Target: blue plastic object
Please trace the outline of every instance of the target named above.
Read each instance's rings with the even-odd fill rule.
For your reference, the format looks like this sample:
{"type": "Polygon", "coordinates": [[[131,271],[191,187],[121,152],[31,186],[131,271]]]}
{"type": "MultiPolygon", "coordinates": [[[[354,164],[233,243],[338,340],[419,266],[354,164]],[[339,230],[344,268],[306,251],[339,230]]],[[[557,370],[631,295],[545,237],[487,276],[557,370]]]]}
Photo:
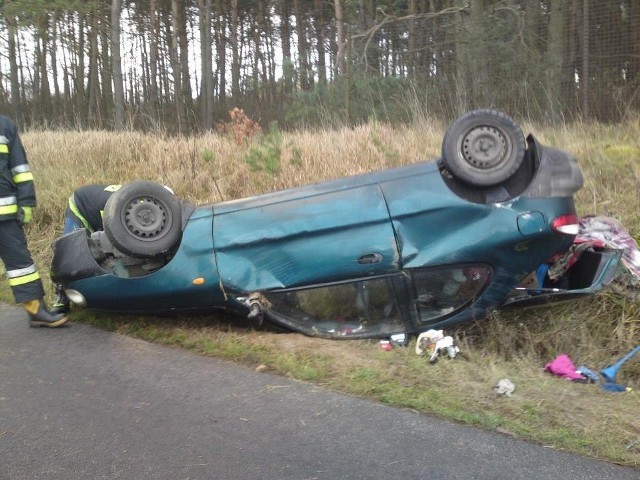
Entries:
{"type": "Polygon", "coordinates": [[[625,392],[626,390],[626,386],[621,384],[613,383],[604,383],[601,388],[605,391],[610,392],[625,392]]]}

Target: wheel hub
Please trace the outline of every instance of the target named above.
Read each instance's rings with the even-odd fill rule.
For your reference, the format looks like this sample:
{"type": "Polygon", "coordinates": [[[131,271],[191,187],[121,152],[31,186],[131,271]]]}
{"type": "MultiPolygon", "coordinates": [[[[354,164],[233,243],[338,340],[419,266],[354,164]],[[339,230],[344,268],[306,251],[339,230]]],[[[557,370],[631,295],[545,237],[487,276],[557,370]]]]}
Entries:
{"type": "Polygon", "coordinates": [[[162,232],[166,223],[166,212],[162,204],[156,200],[151,198],[139,198],[132,202],[124,213],[125,217],[125,224],[128,230],[135,236],[142,239],[150,239],[158,237],[162,232]]]}
{"type": "Polygon", "coordinates": [[[500,131],[493,127],[489,126],[480,126],[474,128],[467,133],[462,142],[462,154],[467,162],[477,168],[486,170],[497,168],[507,156],[507,151],[508,147],[506,138],[500,131]]]}

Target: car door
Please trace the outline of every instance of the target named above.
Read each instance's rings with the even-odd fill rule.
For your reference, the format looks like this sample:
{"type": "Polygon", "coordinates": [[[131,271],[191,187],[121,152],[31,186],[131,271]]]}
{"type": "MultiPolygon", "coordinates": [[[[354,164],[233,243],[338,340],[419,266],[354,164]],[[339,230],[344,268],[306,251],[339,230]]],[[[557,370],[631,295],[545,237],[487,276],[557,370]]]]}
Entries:
{"type": "Polygon", "coordinates": [[[306,286],[396,272],[400,269],[397,242],[384,198],[377,184],[358,184],[330,183],[318,188],[310,187],[285,191],[221,205],[214,207],[214,243],[215,257],[223,288],[235,292],[249,292],[306,286]]]}
{"type": "Polygon", "coordinates": [[[525,307],[543,305],[589,296],[601,290],[611,283],[618,271],[619,265],[623,250],[606,248],[602,249],[590,249],[583,252],[575,263],[556,281],[551,281],[547,278],[542,279],[534,277],[535,271],[528,278],[533,277],[531,281],[524,280],[520,285],[513,290],[505,302],[504,307],[525,307]]]}

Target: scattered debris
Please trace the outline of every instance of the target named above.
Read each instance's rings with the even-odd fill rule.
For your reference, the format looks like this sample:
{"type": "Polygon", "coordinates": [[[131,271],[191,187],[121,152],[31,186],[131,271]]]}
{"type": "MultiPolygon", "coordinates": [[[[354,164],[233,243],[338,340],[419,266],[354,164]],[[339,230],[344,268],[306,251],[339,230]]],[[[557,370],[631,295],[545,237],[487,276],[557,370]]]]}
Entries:
{"type": "Polygon", "coordinates": [[[602,390],[607,392],[614,393],[618,393],[627,392],[627,387],[621,384],[615,383],[605,383],[601,385],[602,390]]]}
{"type": "Polygon", "coordinates": [[[626,447],[627,451],[628,450],[632,448],[637,445],[640,445],[640,438],[629,443],[626,447]]]}
{"type": "Polygon", "coordinates": [[[494,389],[498,395],[504,395],[510,398],[515,390],[515,385],[507,378],[499,380],[494,389]]]}
{"type": "Polygon", "coordinates": [[[636,240],[624,228],[618,220],[600,215],[588,215],[580,218],[579,223],[579,232],[570,248],[564,252],[559,253],[549,261],[548,270],[546,278],[553,283],[559,281],[573,265],[577,263],[583,253],[595,250],[608,249],[618,250],[622,252],[619,267],[612,281],[609,285],[612,290],[619,294],[624,295],[634,300],[640,300],[640,249],[636,240]]]}
{"type": "Polygon", "coordinates": [[[392,345],[397,346],[406,346],[407,344],[407,338],[406,334],[402,333],[398,334],[391,335],[390,340],[392,345]]]}
{"type": "Polygon", "coordinates": [[[388,340],[380,340],[380,349],[384,351],[390,351],[393,347],[390,341],[388,340]]]}
{"type": "Polygon", "coordinates": [[[415,351],[417,355],[422,356],[426,353],[429,354],[429,363],[435,363],[438,359],[440,353],[445,353],[450,358],[454,358],[460,351],[458,347],[454,345],[453,338],[450,336],[445,336],[442,330],[435,330],[431,329],[422,333],[418,337],[416,344],[415,351]]]}
{"type": "Polygon", "coordinates": [[[640,350],[640,345],[630,351],[614,364],[607,367],[601,370],[600,373],[607,383],[615,383],[615,378],[620,367],[626,362],[635,356],[640,350]]]}
{"type": "Polygon", "coordinates": [[[604,381],[602,388],[604,391],[611,392],[632,392],[631,388],[616,382],[616,377],[618,372],[622,365],[635,356],[640,350],[640,345],[639,345],[626,354],[615,363],[601,370],[600,374],[604,381]]]}
{"type": "Polygon", "coordinates": [[[620,222],[615,219],[599,215],[588,215],[580,218],[579,225],[579,233],[574,240],[574,244],[590,243],[600,246],[623,250],[621,262],[628,272],[637,279],[640,278],[640,250],[637,242],[625,229],[620,222]]]}
{"type": "Polygon", "coordinates": [[[578,367],[576,371],[583,375],[584,376],[588,383],[599,383],[600,381],[598,374],[584,365],[582,365],[578,367]]]}
{"type": "Polygon", "coordinates": [[[624,385],[617,383],[616,378],[618,371],[621,366],[640,352],[640,346],[637,346],[613,364],[599,371],[599,375],[594,371],[583,365],[576,368],[570,358],[565,354],[560,355],[546,365],[544,370],[561,378],[566,378],[572,381],[582,383],[600,383],[603,391],[610,392],[629,392],[634,390],[624,385]]]}
{"type": "Polygon", "coordinates": [[[575,382],[585,381],[585,377],[578,370],[568,355],[562,354],[557,356],[554,360],[550,362],[545,366],[544,371],[552,374],[561,378],[565,378],[575,382]]]}

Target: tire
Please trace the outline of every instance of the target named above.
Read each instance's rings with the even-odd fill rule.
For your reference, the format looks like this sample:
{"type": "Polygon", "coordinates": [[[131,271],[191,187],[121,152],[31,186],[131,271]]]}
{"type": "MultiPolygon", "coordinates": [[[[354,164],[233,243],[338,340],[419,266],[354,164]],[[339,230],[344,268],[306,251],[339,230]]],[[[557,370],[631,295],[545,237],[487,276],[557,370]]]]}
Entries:
{"type": "Polygon", "coordinates": [[[442,162],[452,175],[461,181],[474,186],[487,187],[499,185],[511,177],[518,170],[524,159],[525,151],[525,144],[523,132],[517,123],[504,113],[493,110],[483,109],[469,112],[455,120],[448,128],[442,143],[442,162]]]}
{"type": "Polygon", "coordinates": [[[147,181],[138,181],[124,185],[110,197],[105,206],[103,218],[104,231],[111,243],[124,254],[138,258],[151,258],[170,251],[180,239],[182,227],[182,215],[180,201],[166,188],[159,184],[147,181]]]}

